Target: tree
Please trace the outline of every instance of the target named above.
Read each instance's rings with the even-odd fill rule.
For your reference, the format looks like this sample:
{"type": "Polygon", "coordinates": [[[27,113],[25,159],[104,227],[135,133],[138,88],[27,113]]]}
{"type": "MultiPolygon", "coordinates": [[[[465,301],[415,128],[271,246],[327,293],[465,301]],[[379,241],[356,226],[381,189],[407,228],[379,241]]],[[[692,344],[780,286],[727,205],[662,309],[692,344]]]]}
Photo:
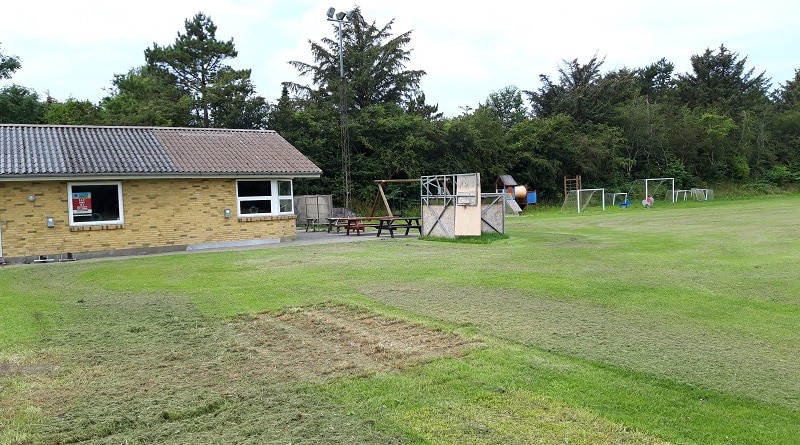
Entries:
{"type": "Polygon", "coordinates": [[[209,89],[207,99],[212,118],[211,126],[221,128],[256,129],[266,128],[267,124],[268,107],[265,98],[255,95],[255,88],[250,80],[251,70],[236,70],[226,67],[219,71],[217,84],[209,89]]]}
{"type": "Polygon", "coordinates": [[[45,120],[47,124],[56,125],[101,125],[105,123],[105,119],[103,113],[102,108],[85,100],[82,101],[71,98],[62,103],[53,100],[47,102],[45,114],[45,120]]]}
{"type": "Polygon", "coordinates": [[[410,41],[411,31],[392,37],[391,31],[394,19],[379,29],[374,21],[370,24],[363,20],[360,9],[356,7],[352,12],[352,21],[342,27],[343,48],[339,48],[338,29],[336,38],[324,38],[321,43],[310,41],[314,63],[295,61],[289,62],[303,76],[310,76],[313,86],[288,83],[290,90],[296,93],[332,95],[338,90],[340,80],[339,51],[342,50],[344,76],[348,91],[348,106],[353,110],[359,110],[375,104],[390,104],[406,105],[412,100],[420,96],[419,83],[425,72],[421,70],[409,70],[404,66],[410,57],[410,51],[404,48],[410,41]]]}
{"type": "Polygon", "coordinates": [[[524,106],[521,91],[515,86],[508,86],[498,91],[490,94],[486,101],[485,106],[496,114],[506,129],[510,129],[515,125],[525,119],[527,114],[524,106]]]}
{"type": "Polygon", "coordinates": [[[673,78],[674,64],[668,61],[663,57],[656,62],[637,71],[637,84],[641,95],[645,95],[650,102],[658,101],[666,97],[673,90],[675,82],[673,78]]]}
{"type": "Polygon", "coordinates": [[[482,106],[471,113],[467,113],[447,121],[444,125],[443,143],[446,147],[444,157],[448,162],[435,166],[437,174],[446,174],[456,172],[479,172],[484,187],[492,187],[494,181],[499,175],[508,173],[511,165],[516,161],[509,155],[506,140],[506,131],[500,118],[489,108],[482,106]]]}
{"type": "Polygon", "coordinates": [[[765,78],[764,72],[754,76],[754,68],[745,71],[746,57],[739,60],[739,55],[729,50],[722,44],[717,52],[708,49],[701,55],[695,55],[691,56],[692,73],[678,75],[676,86],[677,93],[681,101],[691,108],[715,109],[731,116],[737,116],[744,110],[763,105],[767,103],[767,91],[769,87],[769,79],[765,78]]]}
{"type": "Polygon", "coordinates": [[[340,194],[342,183],[339,174],[341,166],[338,141],[339,131],[338,117],[326,103],[290,96],[288,85],[284,84],[281,96],[274,105],[268,106],[268,128],[275,130],[324,171],[320,178],[312,180],[297,179],[294,184],[295,194],[340,194]]]}
{"type": "Polygon", "coordinates": [[[423,172],[422,160],[431,143],[425,136],[424,131],[426,127],[424,119],[417,115],[403,112],[398,104],[376,104],[365,109],[353,123],[353,130],[358,142],[365,147],[355,161],[354,178],[359,180],[359,174],[364,183],[376,179],[413,178],[421,176],[423,172]]]}
{"type": "Polygon", "coordinates": [[[730,172],[730,148],[732,144],[730,140],[732,134],[736,128],[736,124],[734,120],[728,116],[718,114],[711,112],[705,112],[700,117],[700,124],[704,127],[707,137],[707,141],[700,146],[701,153],[705,158],[705,166],[707,169],[703,175],[711,179],[719,179],[728,175],[733,175],[738,179],[742,179],[741,172],[730,172]]]}
{"type": "Polygon", "coordinates": [[[794,78],[789,80],[784,84],[780,85],[780,88],[773,93],[773,97],[778,106],[784,109],[792,109],[800,111],[800,69],[795,70],[794,78]]]}
{"type": "Polygon", "coordinates": [[[517,125],[508,133],[509,157],[514,160],[512,168],[508,173],[521,183],[527,184],[538,190],[540,196],[545,196],[555,201],[560,189],[558,185],[565,174],[563,168],[564,152],[571,142],[575,129],[574,123],[569,116],[562,114],[547,118],[540,118],[523,121],[517,125]]]}
{"type": "Polygon", "coordinates": [[[706,180],[732,179],[741,180],[748,179],[752,169],[761,169],[762,160],[768,154],[763,152],[767,112],[771,106],[767,93],[769,81],[763,72],[755,76],[753,68],[746,69],[747,57],[740,58],[738,54],[727,49],[723,44],[716,52],[707,48],[703,54],[691,56],[692,72],[678,76],[675,89],[678,99],[697,116],[700,127],[706,131],[696,147],[698,154],[694,167],[700,176],[706,180]]]}
{"type": "Polygon", "coordinates": [[[164,47],[154,43],[153,48],[145,49],[145,56],[149,66],[162,70],[172,76],[175,85],[182,91],[190,95],[193,100],[194,114],[198,124],[203,127],[222,126],[233,123],[261,125],[260,117],[255,119],[251,113],[259,113],[263,106],[264,99],[255,97],[253,87],[249,80],[250,70],[237,71],[222,63],[227,59],[238,56],[232,39],[223,42],[216,38],[216,27],[210,18],[201,13],[197,13],[192,20],[185,20],[185,34],[178,34],[174,44],[164,47]],[[221,102],[227,93],[235,93],[235,99],[252,115],[247,117],[230,115],[235,106],[221,102]]]}
{"type": "Polygon", "coordinates": [[[171,77],[162,71],[146,66],[132,69],[127,73],[115,75],[110,95],[102,99],[102,106],[105,110],[107,118],[107,123],[114,125],[163,126],[190,126],[192,119],[191,111],[193,101],[191,97],[177,88],[171,81],[171,77]]]}
{"type": "Polygon", "coordinates": [[[7,56],[3,54],[2,50],[2,46],[0,46],[0,79],[10,79],[13,73],[17,70],[21,68],[21,64],[18,57],[14,56],[7,56]]]}
{"type": "Polygon", "coordinates": [[[438,105],[431,105],[426,103],[426,96],[422,91],[417,94],[409,95],[406,102],[406,112],[419,116],[429,121],[438,120],[442,119],[444,113],[438,112],[438,105]]]}
{"type": "Polygon", "coordinates": [[[0,90],[0,123],[36,124],[44,122],[44,106],[39,100],[38,94],[34,91],[17,85],[11,85],[0,90]]]}
{"type": "MultiPolygon", "coordinates": [[[[340,49],[338,25],[334,28],[335,38],[323,38],[321,43],[310,41],[313,62],[290,61],[302,76],[310,78],[310,85],[286,82],[287,91],[295,94],[298,101],[327,123],[334,122],[337,116],[340,120],[338,144],[333,131],[327,125],[314,127],[326,133],[317,135],[332,145],[341,148],[340,169],[331,168],[334,177],[342,183],[341,187],[332,189],[341,193],[344,205],[348,205],[350,194],[349,171],[356,172],[353,190],[361,191],[363,198],[369,199],[363,191],[368,190],[376,176],[401,178],[420,169],[410,163],[400,164],[387,161],[393,157],[399,159],[408,156],[408,141],[417,139],[418,129],[409,127],[423,124],[426,118],[436,116],[436,108],[424,104],[425,97],[419,89],[419,82],[425,71],[405,69],[410,52],[404,48],[410,41],[410,31],[393,37],[391,31],[393,20],[381,28],[362,19],[360,10],[356,8],[349,14],[352,19],[342,25],[342,44],[340,49]],[[387,132],[373,131],[381,127],[387,132]],[[340,53],[343,59],[341,67],[339,61],[340,53]],[[343,78],[339,68],[344,70],[343,78]]],[[[310,136],[304,135],[300,139],[307,140],[310,136]]]]}
{"type": "Polygon", "coordinates": [[[298,100],[296,100],[289,95],[288,85],[283,84],[281,95],[276,103],[269,107],[267,121],[269,128],[282,134],[292,129],[294,114],[299,110],[298,100]]]}
{"type": "Polygon", "coordinates": [[[601,85],[602,76],[600,69],[604,61],[595,55],[587,64],[580,64],[576,58],[569,62],[564,60],[558,69],[559,75],[559,83],[554,83],[547,75],[540,75],[541,86],[538,92],[525,91],[531,103],[534,114],[539,117],[550,117],[559,114],[567,114],[580,124],[597,120],[607,112],[602,104],[601,85]]]}
{"type": "Polygon", "coordinates": [[[791,168],[795,171],[795,177],[800,181],[800,150],[796,147],[800,147],[800,70],[795,70],[794,78],[782,85],[773,95],[778,111],[768,122],[769,133],[772,137],[771,143],[774,147],[765,169],[772,170],[770,176],[779,178],[770,180],[776,183],[780,183],[792,174],[776,174],[791,168]]]}

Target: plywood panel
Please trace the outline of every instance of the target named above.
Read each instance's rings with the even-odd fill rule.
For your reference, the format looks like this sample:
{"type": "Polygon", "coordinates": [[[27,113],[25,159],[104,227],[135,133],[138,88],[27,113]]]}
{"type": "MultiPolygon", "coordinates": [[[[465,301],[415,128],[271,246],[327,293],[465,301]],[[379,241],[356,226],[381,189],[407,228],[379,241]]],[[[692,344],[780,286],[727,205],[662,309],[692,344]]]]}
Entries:
{"type": "Polygon", "coordinates": [[[454,230],[456,236],[481,236],[481,205],[469,205],[465,206],[461,205],[457,205],[455,208],[455,226],[454,230]]]}

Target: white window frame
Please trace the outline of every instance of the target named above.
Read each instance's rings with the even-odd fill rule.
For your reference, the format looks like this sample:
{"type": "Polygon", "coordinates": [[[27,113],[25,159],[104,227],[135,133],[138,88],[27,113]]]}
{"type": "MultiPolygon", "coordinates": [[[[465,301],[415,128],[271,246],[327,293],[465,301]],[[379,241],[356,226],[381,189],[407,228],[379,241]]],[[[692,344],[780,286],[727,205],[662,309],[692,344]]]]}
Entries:
{"type": "Polygon", "coordinates": [[[124,224],[123,194],[121,181],[99,181],[95,182],[68,182],[67,187],[67,196],[69,223],[70,227],[85,226],[105,225],[114,224],[124,224]],[[73,186],[99,186],[102,185],[115,185],[117,188],[117,196],[119,207],[119,218],[115,220],[109,220],[82,222],[75,222],[74,218],[72,198],[73,190],[73,186]]]}
{"type": "Polygon", "coordinates": [[[293,201],[293,184],[291,179],[240,179],[236,181],[237,213],[239,217],[256,217],[294,214],[293,201]],[[243,197],[239,195],[239,182],[269,182],[271,194],[268,196],[249,196],[243,197]],[[249,201],[270,201],[270,209],[277,209],[277,211],[257,213],[241,213],[242,203],[249,201]],[[289,194],[279,194],[281,187],[281,183],[287,183],[289,187],[289,194]],[[281,209],[281,203],[287,204],[288,208],[281,209]]]}

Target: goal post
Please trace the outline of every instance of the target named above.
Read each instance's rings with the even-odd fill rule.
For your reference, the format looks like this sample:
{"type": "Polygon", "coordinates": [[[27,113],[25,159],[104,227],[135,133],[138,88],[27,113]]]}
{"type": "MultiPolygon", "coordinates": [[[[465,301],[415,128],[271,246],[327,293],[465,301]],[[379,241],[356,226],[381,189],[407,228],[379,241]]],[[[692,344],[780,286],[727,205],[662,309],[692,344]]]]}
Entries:
{"type": "Polygon", "coordinates": [[[611,205],[612,207],[618,204],[622,206],[628,198],[628,192],[605,192],[605,201],[611,205]]]}
{"type": "MultiPolygon", "coordinates": [[[[676,202],[675,182],[673,178],[648,178],[635,181],[641,186],[643,185],[643,195],[642,199],[652,198],[656,201],[661,201],[661,200],[672,203],[676,202]]],[[[639,189],[640,193],[642,190],[640,187],[639,189]]]]}
{"type": "Polygon", "coordinates": [[[605,189],[601,188],[597,188],[595,189],[578,189],[569,191],[562,206],[562,211],[567,210],[577,209],[577,212],[580,213],[590,207],[598,207],[605,211],[605,189]]]}

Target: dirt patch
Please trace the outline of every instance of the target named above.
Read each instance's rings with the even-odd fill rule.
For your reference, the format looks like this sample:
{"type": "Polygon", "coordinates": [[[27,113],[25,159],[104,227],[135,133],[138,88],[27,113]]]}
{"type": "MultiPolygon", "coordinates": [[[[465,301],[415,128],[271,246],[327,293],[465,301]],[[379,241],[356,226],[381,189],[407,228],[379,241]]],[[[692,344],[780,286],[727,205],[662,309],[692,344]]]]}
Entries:
{"type": "Polygon", "coordinates": [[[356,374],[405,368],[437,357],[456,356],[481,343],[449,333],[424,326],[382,316],[375,313],[338,305],[327,305],[286,310],[279,314],[261,314],[251,321],[243,324],[243,331],[249,336],[260,354],[269,356],[274,363],[273,372],[292,372],[292,377],[306,380],[324,379],[346,374],[356,374]]]}

